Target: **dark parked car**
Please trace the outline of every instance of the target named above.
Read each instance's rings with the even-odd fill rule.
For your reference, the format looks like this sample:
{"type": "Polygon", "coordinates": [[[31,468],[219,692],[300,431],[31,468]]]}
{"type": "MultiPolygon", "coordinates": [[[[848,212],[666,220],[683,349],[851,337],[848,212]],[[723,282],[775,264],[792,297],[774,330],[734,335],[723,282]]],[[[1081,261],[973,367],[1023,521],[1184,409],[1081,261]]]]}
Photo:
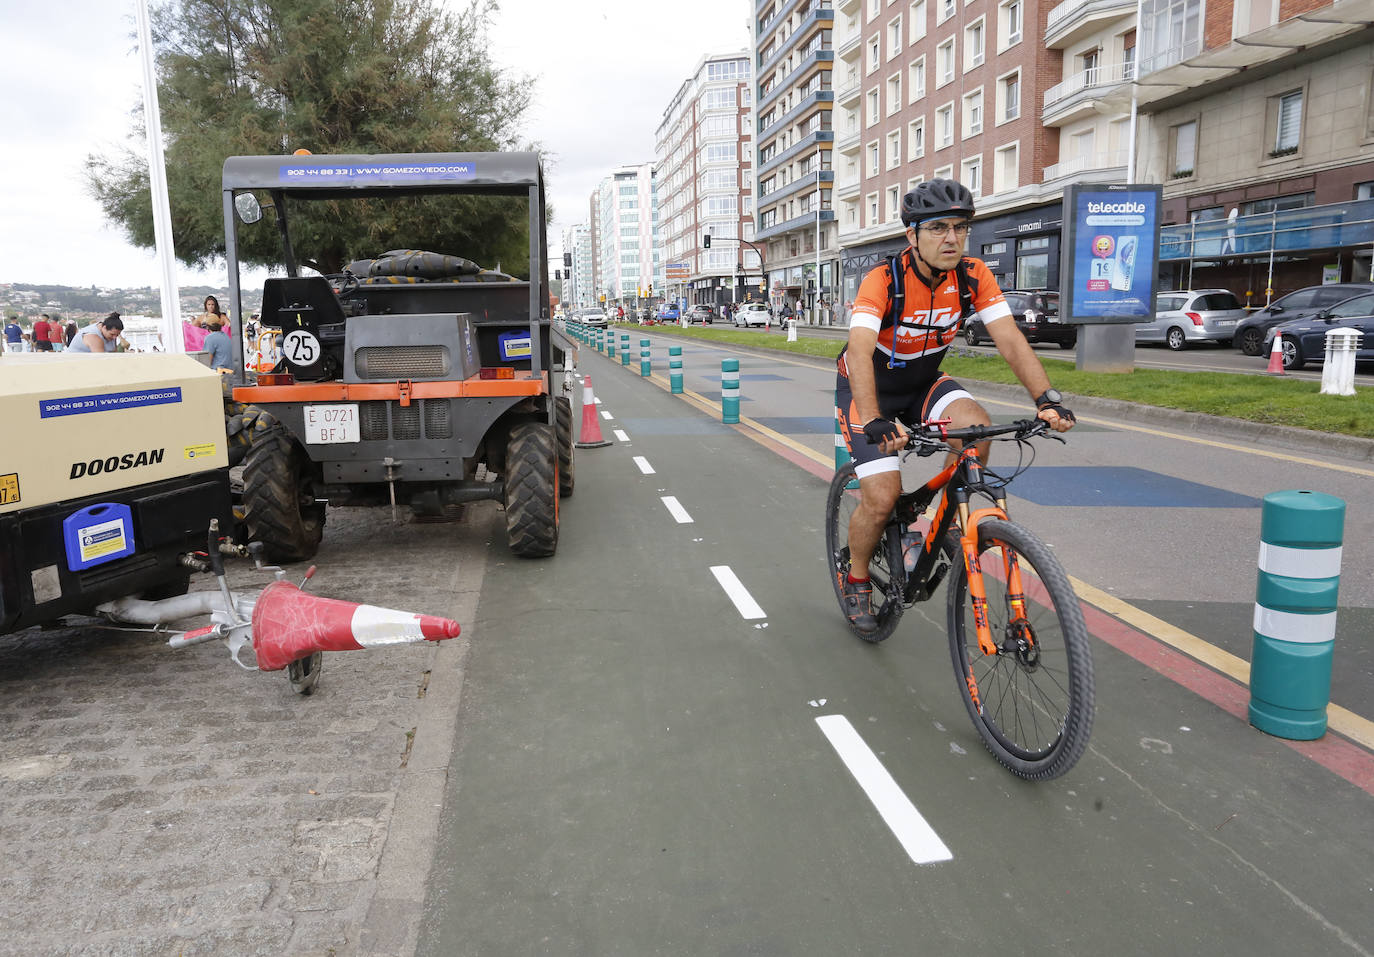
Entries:
{"type": "Polygon", "coordinates": [[[688,323],[694,323],[698,322],[706,324],[713,324],[716,314],[713,306],[706,304],[695,304],[688,307],[686,315],[688,323]]]}
{"type": "MultiPolygon", "coordinates": [[[[1076,346],[1077,327],[1059,322],[1059,293],[1050,291],[1003,290],[1003,294],[1017,325],[1030,343],[1055,343],[1066,350],[1076,346]]],[[[974,317],[964,324],[964,339],[970,345],[976,345],[985,340],[991,341],[984,324],[979,318],[974,317]]]]}
{"type": "Polygon", "coordinates": [[[1363,334],[1356,355],[1357,362],[1374,361],[1374,291],[1343,301],[1313,316],[1280,323],[1267,332],[1264,345],[1265,355],[1271,350],[1274,335],[1281,336],[1282,365],[1286,370],[1299,370],[1308,362],[1325,360],[1325,335],[1333,329],[1354,328],[1363,334]]]}
{"type": "Polygon", "coordinates": [[[1309,286],[1283,296],[1243,320],[1236,328],[1234,342],[1242,353],[1253,356],[1264,355],[1263,346],[1267,331],[1280,323],[1311,317],[1345,300],[1361,294],[1374,291],[1374,283],[1358,282],[1309,286]]]}

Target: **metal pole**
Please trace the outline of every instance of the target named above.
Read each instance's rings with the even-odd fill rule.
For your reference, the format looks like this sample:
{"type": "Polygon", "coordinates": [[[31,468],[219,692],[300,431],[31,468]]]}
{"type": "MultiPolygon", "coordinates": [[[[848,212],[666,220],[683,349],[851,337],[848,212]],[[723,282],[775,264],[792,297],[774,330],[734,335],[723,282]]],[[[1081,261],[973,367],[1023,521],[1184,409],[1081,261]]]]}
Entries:
{"type": "Polygon", "coordinates": [[[1272,295],[1272,281],[1276,225],[1276,217],[1277,209],[1271,210],[1271,225],[1270,248],[1268,267],[1268,275],[1266,283],[1266,306],[1269,305],[1272,295]]]}
{"type": "Polygon", "coordinates": [[[813,320],[818,319],[819,313],[821,256],[820,251],[821,213],[821,151],[818,145],[816,153],[816,175],[817,179],[816,198],[815,276],[814,281],[814,289],[812,306],[813,310],[813,320]]]}
{"type": "Polygon", "coordinates": [[[1136,21],[1137,37],[1135,51],[1135,60],[1133,65],[1131,111],[1130,122],[1126,184],[1129,185],[1135,183],[1135,162],[1138,115],[1138,81],[1140,73],[1143,32],[1142,24],[1143,0],[1137,0],[1136,9],[1136,21]]]}
{"type": "Polygon", "coordinates": [[[1190,223],[1189,275],[1188,284],[1187,288],[1190,292],[1193,288],[1193,271],[1196,249],[1196,219],[1190,223]]]}
{"type": "MultiPolygon", "coordinates": [[[[151,40],[147,0],[139,0],[136,6],[140,51],[142,55],[143,83],[150,186],[154,224],[154,234],[161,276],[162,344],[165,351],[184,354],[185,348],[181,328],[180,304],[174,259],[174,243],[171,224],[154,56],[151,40]]],[[[238,318],[241,336],[243,318],[241,314],[238,318]]]]}

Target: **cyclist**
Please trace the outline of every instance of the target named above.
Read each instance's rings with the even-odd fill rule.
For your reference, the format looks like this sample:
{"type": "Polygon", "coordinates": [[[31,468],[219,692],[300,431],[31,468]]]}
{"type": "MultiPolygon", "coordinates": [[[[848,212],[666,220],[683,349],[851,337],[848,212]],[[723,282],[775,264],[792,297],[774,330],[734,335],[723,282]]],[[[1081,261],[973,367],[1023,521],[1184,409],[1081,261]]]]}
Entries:
{"type": "MultiPolygon", "coordinates": [[[[898,452],[906,443],[907,430],[895,417],[914,424],[945,417],[954,428],[991,424],[987,413],[957,382],[940,372],[940,362],[961,325],[961,284],[971,295],[972,305],[1000,353],[1034,401],[1040,416],[1056,431],[1065,432],[1076,422],[1016,324],[993,276],[981,260],[962,256],[975,209],[972,193],[956,180],[936,179],[920,183],[902,198],[901,216],[908,245],[899,256],[904,299],[901,317],[890,317],[893,294],[890,266],[885,262],[865,275],[853,304],[848,341],[837,360],[836,402],[842,434],[854,462],[862,500],[849,520],[849,570],[842,586],[847,617],[859,631],[876,630],[868,565],[901,489],[898,452]]],[[[978,454],[986,462],[986,443],[978,454]]]]}

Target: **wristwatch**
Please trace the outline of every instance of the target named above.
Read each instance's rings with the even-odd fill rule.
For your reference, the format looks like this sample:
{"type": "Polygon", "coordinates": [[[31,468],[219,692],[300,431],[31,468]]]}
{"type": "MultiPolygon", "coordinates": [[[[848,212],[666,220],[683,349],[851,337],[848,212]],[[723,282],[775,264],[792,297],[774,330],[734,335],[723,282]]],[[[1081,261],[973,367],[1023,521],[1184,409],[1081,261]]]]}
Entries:
{"type": "Polygon", "coordinates": [[[1062,403],[1063,397],[1061,393],[1053,388],[1049,388],[1034,400],[1037,409],[1043,408],[1049,405],[1058,405],[1062,403]]]}

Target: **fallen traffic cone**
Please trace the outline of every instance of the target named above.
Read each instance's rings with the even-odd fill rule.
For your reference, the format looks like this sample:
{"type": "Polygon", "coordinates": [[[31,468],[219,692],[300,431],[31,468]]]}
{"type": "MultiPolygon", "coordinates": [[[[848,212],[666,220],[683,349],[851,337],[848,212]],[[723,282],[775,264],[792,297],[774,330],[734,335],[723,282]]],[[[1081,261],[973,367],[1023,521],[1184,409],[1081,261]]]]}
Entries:
{"type": "Polygon", "coordinates": [[[1282,335],[1275,334],[1266,372],[1270,374],[1286,375],[1282,359],[1282,335]]]}
{"type": "Polygon", "coordinates": [[[581,438],[576,444],[576,448],[592,448],[608,446],[610,442],[604,439],[599,424],[592,384],[590,376],[584,376],[584,388],[582,402],[583,414],[580,434],[581,438]]]}
{"type": "Polygon", "coordinates": [[[289,582],[277,581],[268,585],[257,599],[252,616],[253,645],[259,668],[265,671],[279,670],[318,651],[342,651],[425,641],[439,641],[459,636],[460,625],[452,620],[326,598],[305,593],[289,582]]]}

